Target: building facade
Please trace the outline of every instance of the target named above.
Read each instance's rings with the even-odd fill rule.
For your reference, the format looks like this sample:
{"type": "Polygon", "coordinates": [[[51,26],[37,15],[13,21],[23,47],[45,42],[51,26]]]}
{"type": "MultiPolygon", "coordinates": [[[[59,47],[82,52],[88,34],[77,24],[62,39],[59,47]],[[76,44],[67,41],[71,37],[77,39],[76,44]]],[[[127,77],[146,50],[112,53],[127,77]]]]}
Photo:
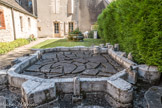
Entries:
{"type": "Polygon", "coordinates": [[[63,37],[68,35],[68,33],[78,28],[83,32],[92,30],[91,29],[91,26],[97,21],[97,17],[107,5],[105,1],[106,0],[32,0],[34,4],[34,12],[38,17],[38,36],[41,37],[63,37]]]}
{"type": "Polygon", "coordinates": [[[3,42],[12,41],[19,38],[27,38],[31,35],[33,34],[36,38],[37,36],[37,17],[34,16],[27,11],[23,8],[21,7],[19,3],[14,0],[0,0],[0,42],[3,42]]]}
{"type": "Polygon", "coordinates": [[[78,26],[78,17],[79,13],[77,12],[78,8],[78,0],[72,1],[74,0],[43,0],[39,1],[39,0],[37,2],[37,6],[38,24],[38,35],[41,37],[45,37],[49,36],[54,37],[61,37],[68,34],[69,31],[72,30],[76,29],[78,26]]]}

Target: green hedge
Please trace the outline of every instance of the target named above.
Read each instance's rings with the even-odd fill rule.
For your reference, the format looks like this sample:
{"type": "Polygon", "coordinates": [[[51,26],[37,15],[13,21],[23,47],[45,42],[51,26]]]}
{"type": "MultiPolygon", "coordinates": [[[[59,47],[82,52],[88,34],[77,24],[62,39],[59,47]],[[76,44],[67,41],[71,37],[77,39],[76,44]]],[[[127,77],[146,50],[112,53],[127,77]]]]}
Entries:
{"type": "Polygon", "coordinates": [[[0,42],[0,54],[4,54],[18,47],[28,44],[30,42],[26,39],[17,39],[17,40],[10,42],[0,42]]]}
{"type": "Polygon", "coordinates": [[[108,7],[99,15],[98,20],[98,26],[99,24],[98,31],[100,36],[105,40],[113,44],[118,43],[120,44],[121,50],[128,52],[132,52],[135,61],[140,64],[145,63],[149,65],[153,65],[158,66],[160,71],[162,72],[162,0],[117,0],[109,4],[108,7]]]}

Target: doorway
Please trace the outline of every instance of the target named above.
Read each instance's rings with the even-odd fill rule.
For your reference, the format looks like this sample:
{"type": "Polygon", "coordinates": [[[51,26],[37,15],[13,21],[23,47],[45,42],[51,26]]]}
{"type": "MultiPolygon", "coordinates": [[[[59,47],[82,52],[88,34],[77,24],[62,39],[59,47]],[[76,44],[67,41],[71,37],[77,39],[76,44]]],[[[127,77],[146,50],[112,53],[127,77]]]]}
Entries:
{"type": "Polygon", "coordinates": [[[54,22],[54,37],[60,37],[60,23],[58,22],[54,22]]]}

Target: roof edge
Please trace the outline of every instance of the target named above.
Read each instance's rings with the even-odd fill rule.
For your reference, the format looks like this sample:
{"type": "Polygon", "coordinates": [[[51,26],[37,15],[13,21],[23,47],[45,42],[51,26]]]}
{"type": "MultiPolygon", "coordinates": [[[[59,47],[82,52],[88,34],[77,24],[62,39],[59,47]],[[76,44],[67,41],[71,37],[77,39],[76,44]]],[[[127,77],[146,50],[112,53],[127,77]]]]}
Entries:
{"type": "Polygon", "coordinates": [[[28,13],[20,9],[18,9],[18,8],[7,3],[0,0],[0,4],[1,4],[14,9],[15,10],[30,16],[36,18],[38,17],[30,13],[28,13]]]}

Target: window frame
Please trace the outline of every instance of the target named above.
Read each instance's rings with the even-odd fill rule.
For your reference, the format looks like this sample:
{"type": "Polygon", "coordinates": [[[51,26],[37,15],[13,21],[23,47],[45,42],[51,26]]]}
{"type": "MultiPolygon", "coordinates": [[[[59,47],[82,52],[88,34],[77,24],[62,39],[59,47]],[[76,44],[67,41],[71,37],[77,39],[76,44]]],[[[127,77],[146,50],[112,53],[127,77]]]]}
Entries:
{"type": "Polygon", "coordinates": [[[0,16],[1,24],[0,29],[6,29],[5,21],[4,12],[3,10],[0,10],[0,16]]]}
{"type": "Polygon", "coordinates": [[[60,22],[54,22],[54,32],[55,34],[59,34],[60,32],[60,22]]]}
{"type": "Polygon", "coordinates": [[[69,33],[74,31],[74,22],[70,22],[68,23],[69,33]],[[72,25],[73,26],[70,25],[71,23],[72,25]],[[71,29],[72,26],[72,31],[71,29]]]}
{"type": "Polygon", "coordinates": [[[28,17],[28,29],[31,29],[31,19],[32,18],[28,17]]]}
{"type": "Polygon", "coordinates": [[[20,22],[20,27],[22,33],[23,31],[23,16],[19,16],[20,22]]]}

